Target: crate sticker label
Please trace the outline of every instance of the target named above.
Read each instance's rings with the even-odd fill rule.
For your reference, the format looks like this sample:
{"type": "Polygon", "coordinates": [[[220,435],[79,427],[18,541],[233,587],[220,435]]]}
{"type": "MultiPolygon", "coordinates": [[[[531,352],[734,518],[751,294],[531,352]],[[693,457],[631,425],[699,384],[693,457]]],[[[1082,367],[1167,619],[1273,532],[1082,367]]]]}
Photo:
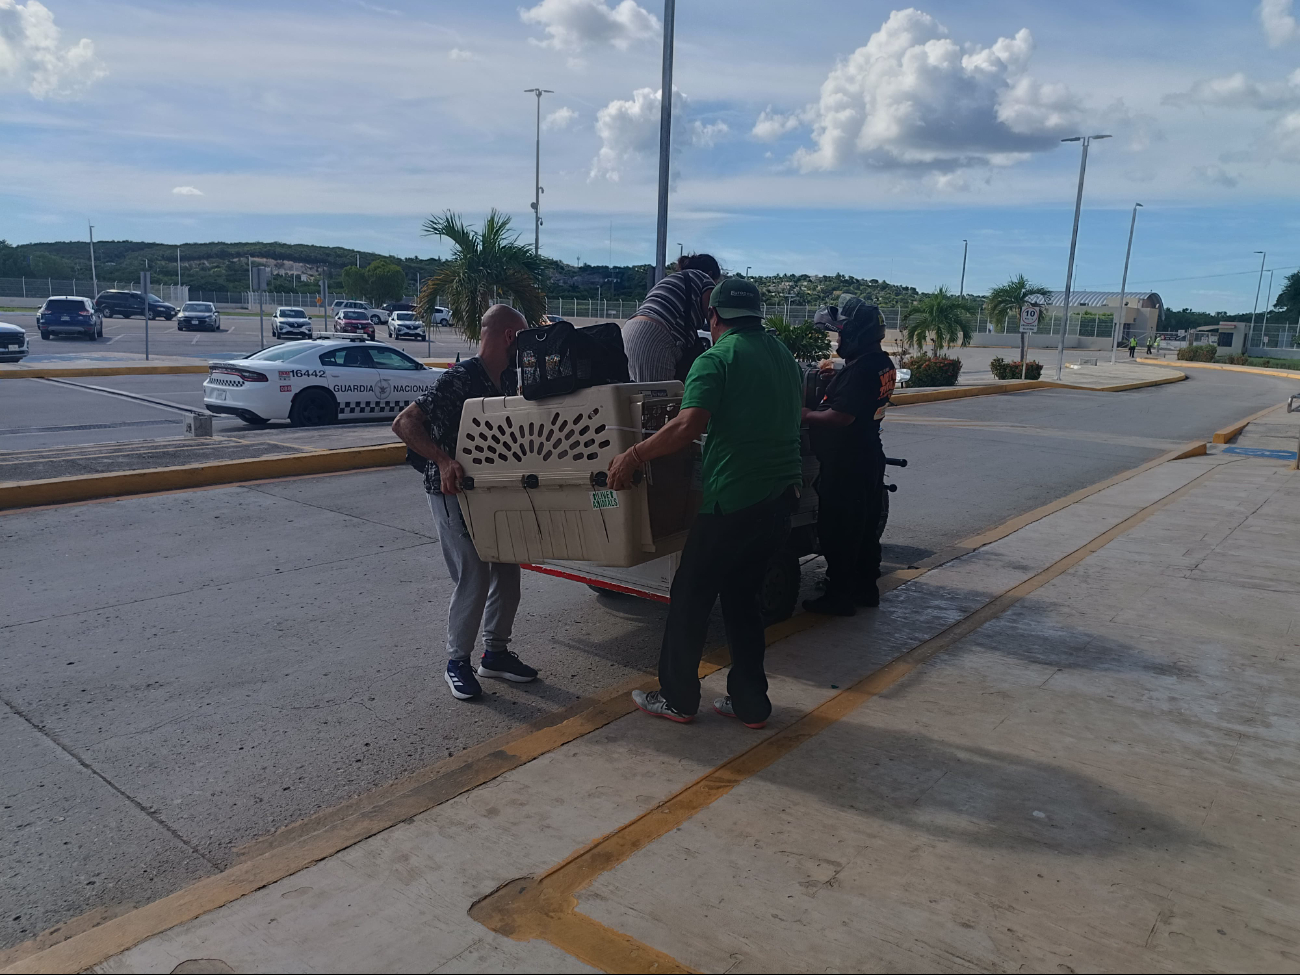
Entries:
{"type": "Polygon", "coordinates": [[[592,491],[592,505],[594,509],[611,508],[619,507],[619,503],[616,492],[612,490],[592,491]]]}

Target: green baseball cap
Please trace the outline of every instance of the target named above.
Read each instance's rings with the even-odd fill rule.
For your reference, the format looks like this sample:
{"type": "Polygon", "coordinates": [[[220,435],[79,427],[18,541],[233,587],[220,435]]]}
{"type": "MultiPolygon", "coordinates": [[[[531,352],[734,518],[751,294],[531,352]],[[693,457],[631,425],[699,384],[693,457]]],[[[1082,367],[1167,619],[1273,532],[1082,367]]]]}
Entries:
{"type": "Polygon", "coordinates": [[[762,301],[757,287],[751,282],[742,278],[727,278],[717,284],[712,291],[709,304],[723,320],[750,317],[762,318],[762,301]]]}

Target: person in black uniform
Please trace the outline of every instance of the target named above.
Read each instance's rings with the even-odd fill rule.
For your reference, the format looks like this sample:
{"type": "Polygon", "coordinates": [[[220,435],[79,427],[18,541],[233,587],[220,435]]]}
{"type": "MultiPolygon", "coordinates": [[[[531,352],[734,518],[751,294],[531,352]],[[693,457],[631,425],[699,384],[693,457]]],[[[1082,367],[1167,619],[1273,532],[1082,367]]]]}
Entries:
{"type": "Polygon", "coordinates": [[[894,363],[881,347],[885,328],[879,309],[852,295],[841,296],[837,315],[820,316],[826,327],[839,333],[838,355],[847,363],[831,380],[820,403],[814,409],[804,408],[803,414],[821,470],[816,485],[819,500],[818,531],[821,549],[827,563],[827,582],[824,596],[803,602],[805,610],[831,615],[853,616],[858,606],[879,606],[878,578],[882,552],[876,532],[881,513],[885,458],[880,439],[880,426],[897,378],[894,363]]]}

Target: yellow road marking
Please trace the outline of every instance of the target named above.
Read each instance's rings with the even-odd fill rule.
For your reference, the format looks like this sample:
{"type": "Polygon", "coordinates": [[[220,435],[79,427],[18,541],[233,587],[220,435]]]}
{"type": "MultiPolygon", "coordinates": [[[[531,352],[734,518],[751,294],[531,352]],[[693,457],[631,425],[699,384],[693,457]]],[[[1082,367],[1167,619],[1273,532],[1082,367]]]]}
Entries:
{"type": "Polygon", "coordinates": [[[473,905],[468,914],[491,930],[518,940],[542,939],[585,963],[607,972],[692,971],[667,955],[578,912],[577,895],[596,879],[678,827],[739,785],[807,742],[944,650],[948,649],[1111,542],[1186,495],[1219,470],[1213,467],[1177,490],[1142,509],[1022,583],[1010,589],[930,639],[924,641],[753,746],[704,775],[623,826],[579,850],[537,878],[522,878],[505,884],[473,905]]]}

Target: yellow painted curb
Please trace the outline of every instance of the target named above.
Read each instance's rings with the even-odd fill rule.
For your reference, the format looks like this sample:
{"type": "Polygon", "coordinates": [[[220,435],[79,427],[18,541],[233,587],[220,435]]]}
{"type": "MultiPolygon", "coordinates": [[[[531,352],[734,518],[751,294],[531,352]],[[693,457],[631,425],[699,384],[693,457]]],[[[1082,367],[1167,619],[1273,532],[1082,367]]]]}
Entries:
{"type": "Polygon", "coordinates": [[[35,367],[0,369],[0,379],[13,378],[67,378],[105,376],[196,374],[206,374],[209,370],[206,362],[200,365],[132,365],[93,367],[35,367]]]}
{"type": "Polygon", "coordinates": [[[1227,444],[1238,435],[1252,422],[1278,409],[1278,406],[1271,406],[1239,421],[1214,433],[1212,442],[1216,444],[1227,444]]]}
{"type": "Polygon", "coordinates": [[[998,385],[992,384],[979,386],[953,387],[910,392],[906,390],[895,392],[891,398],[891,404],[901,406],[989,395],[1033,390],[1045,388],[1046,384],[1040,381],[1019,381],[998,385]]]}
{"type": "Polygon", "coordinates": [[[1236,371],[1300,380],[1300,369],[1295,370],[1275,369],[1228,364],[1208,363],[1178,360],[1177,368],[1181,369],[1186,367],[1236,371]]]}
{"type": "Polygon", "coordinates": [[[295,454],[91,475],[79,475],[22,482],[0,483],[0,510],[76,502],[89,500],[187,489],[265,479],[340,472],[396,465],[405,462],[406,445],[397,444],[312,451],[295,454]]]}
{"type": "Polygon", "coordinates": [[[1048,381],[1042,381],[1046,386],[1054,388],[1064,388],[1089,391],[1118,392],[1169,384],[1186,380],[1187,376],[1181,372],[1176,375],[1163,378],[1102,387],[1086,386],[1048,381]]]}
{"type": "Polygon", "coordinates": [[[904,390],[895,393],[891,398],[892,405],[902,406],[988,395],[1055,388],[1097,392],[1118,392],[1168,384],[1185,380],[1187,375],[1180,373],[1175,376],[1109,386],[1088,386],[1043,380],[1015,381],[977,386],[953,387],[911,392],[904,390]]]}

